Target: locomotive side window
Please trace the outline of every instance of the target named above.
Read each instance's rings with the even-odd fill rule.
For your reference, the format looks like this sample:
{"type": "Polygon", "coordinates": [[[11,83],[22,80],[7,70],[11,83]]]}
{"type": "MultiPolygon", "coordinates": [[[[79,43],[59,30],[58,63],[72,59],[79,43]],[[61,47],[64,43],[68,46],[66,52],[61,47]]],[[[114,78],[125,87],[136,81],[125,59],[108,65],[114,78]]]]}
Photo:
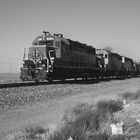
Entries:
{"type": "Polygon", "coordinates": [[[49,53],[51,59],[54,59],[55,57],[55,51],[54,50],[50,50],[49,53]]]}
{"type": "Polygon", "coordinates": [[[55,57],[55,53],[52,49],[50,52],[50,56],[53,57],[55,57]]]}

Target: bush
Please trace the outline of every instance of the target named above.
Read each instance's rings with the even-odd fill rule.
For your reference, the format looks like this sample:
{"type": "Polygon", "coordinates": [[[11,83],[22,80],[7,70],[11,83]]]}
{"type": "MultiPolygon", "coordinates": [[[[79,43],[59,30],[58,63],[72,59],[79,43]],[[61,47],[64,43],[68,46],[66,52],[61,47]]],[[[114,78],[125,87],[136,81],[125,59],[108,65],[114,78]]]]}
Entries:
{"type": "Polygon", "coordinates": [[[33,138],[33,140],[38,138],[38,134],[39,135],[45,134],[47,130],[39,126],[32,125],[28,125],[25,129],[24,131],[26,139],[32,140],[33,138]]]}
{"type": "Polygon", "coordinates": [[[127,99],[126,100],[130,99],[128,100],[135,100],[139,98],[140,98],[140,91],[138,91],[134,93],[130,92],[128,92],[123,94],[123,98],[127,99]]]}
{"type": "MultiPolygon", "coordinates": [[[[62,127],[60,131],[53,134],[54,135],[50,137],[50,140],[57,140],[59,139],[64,140],[68,139],[69,135],[70,136],[75,140],[79,140],[78,139],[82,140],[86,140],[89,133],[88,132],[96,133],[99,129],[99,116],[98,112],[95,111],[91,109],[87,108],[87,111],[85,108],[84,111],[79,112],[78,113],[77,115],[77,111],[76,114],[74,109],[74,113],[78,116],[74,119],[76,120],[69,120],[65,121],[64,127],[62,127]],[[79,115],[78,115],[79,113],[81,114],[79,115]]],[[[78,110],[80,111],[80,109],[78,110]]]]}
{"type": "Polygon", "coordinates": [[[97,104],[97,108],[101,113],[106,114],[107,114],[107,112],[112,114],[113,113],[114,113],[123,109],[123,102],[119,100],[111,100],[107,101],[99,101],[97,104]]]}
{"type": "Polygon", "coordinates": [[[63,118],[64,122],[64,126],[58,131],[49,137],[49,140],[65,140],[69,138],[70,135],[74,140],[107,140],[110,134],[110,129],[109,131],[112,115],[112,113],[118,111],[122,109],[122,107],[123,103],[120,101],[114,101],[110,100],[112,101],[101,101],[97,104],[97,108],[96,109],[86,104],[80,104],[73,108],[74,109],[69,112],[67,111],[63,118]],[[71,118],[72,116],[72,120],[71,118]]]}

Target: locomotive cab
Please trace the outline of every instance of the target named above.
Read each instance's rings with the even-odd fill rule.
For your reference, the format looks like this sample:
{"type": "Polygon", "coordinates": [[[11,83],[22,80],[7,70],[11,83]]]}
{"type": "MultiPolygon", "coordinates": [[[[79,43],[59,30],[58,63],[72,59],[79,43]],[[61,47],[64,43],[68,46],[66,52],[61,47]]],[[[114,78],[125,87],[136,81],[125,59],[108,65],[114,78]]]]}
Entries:
{"type": "Polygon", "coordinates": [[[109,52],[105,51],[107,50],[101,49],[96,49],[96,54],[99,59],[99,64],[100,68],[105,69],[106,69],[106,68],[109,63],[109,52]]]}

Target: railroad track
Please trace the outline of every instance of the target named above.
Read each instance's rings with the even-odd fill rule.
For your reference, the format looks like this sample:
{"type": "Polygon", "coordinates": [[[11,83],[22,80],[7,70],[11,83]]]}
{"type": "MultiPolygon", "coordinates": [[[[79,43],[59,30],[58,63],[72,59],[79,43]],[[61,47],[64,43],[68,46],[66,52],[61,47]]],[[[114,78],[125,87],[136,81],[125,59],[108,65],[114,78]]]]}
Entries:
{"type": "Polygon", "coordinates": [[[42,85],[51,84],[48,82],[40,82],[38,83],[34,82],[30,82],[26,83],[28,82],[24,82],[22,83],[12,83],[0,84],[0,89],[5,88],[19,87],[23,87],[32,86],[42,85]]]}
{"type": "MultiPolygon", "coordinates": [[[[0,84],[0,89],[5,88],[20,87],[35,86],[42,85],[57,84],[91,84],[96,83],[100,81],[100,82],[102,81],[117,80],[123,80],[131,77],[124,78],[124,77],[119,78],[113,77],[112,77],[108,79],[93,79],[95,80],[91,79],[88,79],[84,80],[80,79],[76,80],[71,79],[63,81],[59,80],[58,80],[51,82],[47,81],[39,82],[28,82],[10,83],[0,84]]],[[[139,78],[140,76],[136,77],[134,78],[139,78]]]]}
{"type": "Polygon", "coordinates": [[[92,79],[85,80],[81,80],[83,79],[77,80],[70,79],[68,80],[63,81],[59,80],[56,80],[51,82],[47,81],[43,82],[45,81],[41,82],[26,82],[12,83],[8,83],[0,84],[0,89],[5,88],[22,87],[33,86],[43,85],[56,84],[85,84],[89,83],[87,84],[91,83],[95,83],[97,81],[93,81],[92,79]]]}
{"type": "Polygon", "coordinates": [[[0,84],[0,89],[5,88],[22,87],[33,86],[46,85],[53,84],[57,84],[72,83],[77,83],[78,82],[79,84],[79,81],[75,82],[73,80],[65,81],[56,80],[56,81],[49,82],[49,81],[35,82],[34,81],[30,82],[26,82],[12,83],[8,83],[0,84]]]}

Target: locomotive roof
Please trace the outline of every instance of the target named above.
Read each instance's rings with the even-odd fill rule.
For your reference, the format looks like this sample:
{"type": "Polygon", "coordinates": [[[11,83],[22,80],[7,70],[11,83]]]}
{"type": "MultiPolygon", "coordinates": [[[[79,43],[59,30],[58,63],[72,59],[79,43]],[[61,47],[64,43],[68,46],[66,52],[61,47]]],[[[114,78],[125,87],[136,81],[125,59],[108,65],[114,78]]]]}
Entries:
{"type": "Polygon", "coordinates": [[[74,41],[70,39],[62,37],[58,37],[57,35],[55,36],[59,38],[59,39],[67,44],[78,44],[78,47],[82,48],[86,49],[85,48],[94,50],[93,49],[95,50],[95,48],[89,45],[83,43],[77,42],[79,41],[74,41]]]}
{"type": "MultiPolygon", "coordinates": [[[[45,35],[48,37],[52,37],[52,38],[60,40],[65,43],[69,45],[70,44],[76,44],[76,47],[80,48],[87,49],[90,51],[93,51],[91,50],[95,51],[95,48],[92,46],[78,42],[79,41],[73,41],[73,40],[58,36],[59,35],[45,35]]],[[[37,36],[34,40],[32,44],[35,45],[37,45],[39,41],[39,39],[42,39],[43,35],[39,35],[41,36],[37,36]]]]}
{"type": "Polygon", "coordinates": [[[126,57],[125,56],[126,61],[133,61],[133,59],[126,57]]]}
{"type": "Polygon", "coordinates": [[[70,39],[66,39],[71,43],[69,44],[76,44],[77,46],[77,47],[89,50],[89,52],[92,51],[90,52],[95,51],[95,48],[92,46],[82,43],[78,42],[79,41],[74,41],[70,39]]]}
{"type": "MultiPolygon", "coordinates": [[[[66,38],[60,37],[56,35],[46,35],[47,38],[51,38],[58,39],[62,41],[67,44],[69,44],[69,42],[66,38]]],[[[44,35],[39,35],[41,36],[37,36],[34,40],[32,44],[35,45],[37,45],[39,41],[39,39],[42,39],[44,35]]]]}

